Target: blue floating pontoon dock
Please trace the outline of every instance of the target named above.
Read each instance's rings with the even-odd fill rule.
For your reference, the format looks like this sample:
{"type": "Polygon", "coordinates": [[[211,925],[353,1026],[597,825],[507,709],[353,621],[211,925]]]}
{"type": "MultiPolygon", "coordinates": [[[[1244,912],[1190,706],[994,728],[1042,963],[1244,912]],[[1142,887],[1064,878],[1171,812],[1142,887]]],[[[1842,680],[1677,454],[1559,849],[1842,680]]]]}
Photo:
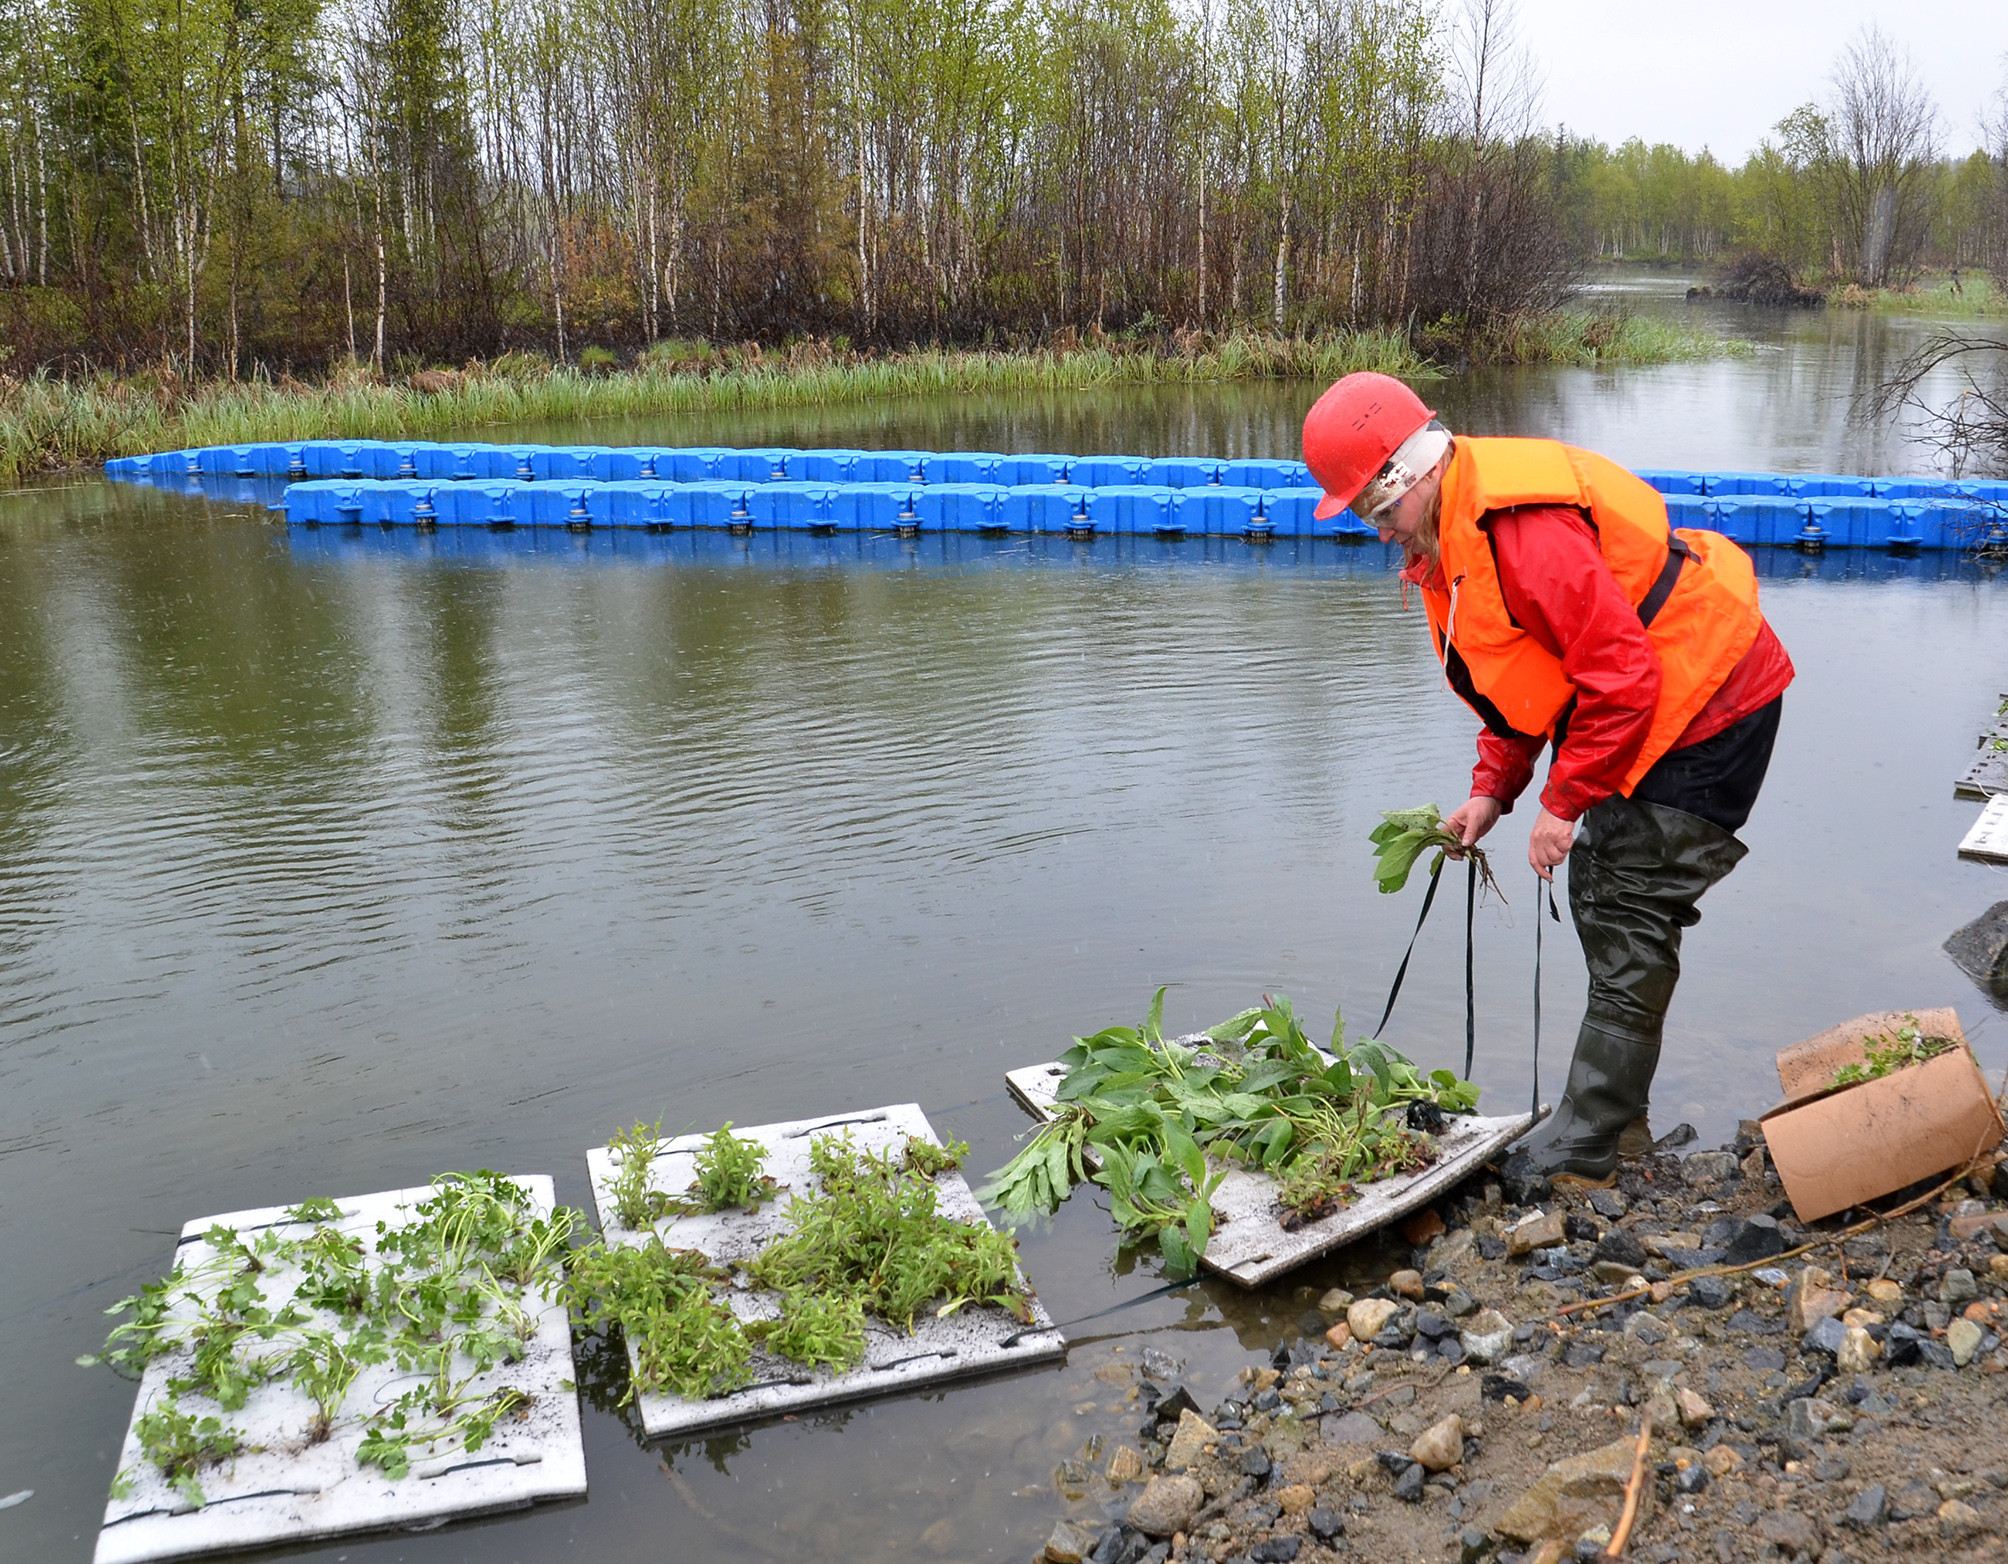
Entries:
{"type": "MultiPolygon", "coordinates": [[[[129,481],[272,503],[295,526],[635,529],[721,528],[732,531],[1045,533],[1084,538],[1103,535],[1366,539],[1375,533],[1347,511],[1321,521],[1313,515],[1321,494],[1303,463],[1286,460],[795,448],[626,447],[322,440],[191,449],[109,461],[107,476],[129,481]]],[[[1945,549],[2008,543],[2008,482],[1647,469],[1639,474],[1663,494],[1673,526],[1715,530],[1748,547],[1945,549]]]]}

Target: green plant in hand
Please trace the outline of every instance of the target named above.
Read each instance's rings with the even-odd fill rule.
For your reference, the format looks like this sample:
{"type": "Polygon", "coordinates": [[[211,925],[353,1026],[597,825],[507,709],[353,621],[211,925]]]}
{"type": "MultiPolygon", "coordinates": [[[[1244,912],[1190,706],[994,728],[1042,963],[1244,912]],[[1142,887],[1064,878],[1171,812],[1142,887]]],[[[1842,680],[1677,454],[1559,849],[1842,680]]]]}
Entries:
{"type": "Polygon", "coordinates": [[[1432,1142],[1405,1123],[1410,1104],[1426,1104],[1442,1113],[1475,1109],[1478,1089],[1444,1069],[1426,1075],[1389,1046],[1368,1040],[1346,1045],[1342,1015],[1333,1026],[1329,1061],[1311,1044],[1285,995],[1211,1027],[1198,1048],[1162,1036],[1163,989],[1158,990],[1141,1027],[1116,1026],[1079,1040],[1060,1059],[1068,1068],[1056,1092],[1055,1114],[977,1196],[1015,1225],[1054,1209],[1079,1181],[1089,1177],[1109,1191],[1116,1221],[1132,1240],[1155,1239],[1173,1275],[1190,1274],[1205,1251],[1214,1223],[1212,1199],[1227,1168],[1236,1164],[1276,1176],[1285,1214],[1304,1221],[1334,1209],[1351,1187],[1426,1165],[1434,1155],[1432,1142]]]}
{"type": "Polygon", "coordinates": [[[1381,892],[1389,895],[1403,889],[1419,856],[1433,848],[1439,853],[1434,868],[1440,865],[1444,854],[1469,858],[1477,864],[1482,883],[1489,892],[1499,892],[1485,850],[1474,845],[1467,846],[1457,834],[1444,826],[1437,807],[1432,804],[1417,808],[1384,813],[1382,824],[1369,834],[1376,856],[1375,877],[1381,892]]]}

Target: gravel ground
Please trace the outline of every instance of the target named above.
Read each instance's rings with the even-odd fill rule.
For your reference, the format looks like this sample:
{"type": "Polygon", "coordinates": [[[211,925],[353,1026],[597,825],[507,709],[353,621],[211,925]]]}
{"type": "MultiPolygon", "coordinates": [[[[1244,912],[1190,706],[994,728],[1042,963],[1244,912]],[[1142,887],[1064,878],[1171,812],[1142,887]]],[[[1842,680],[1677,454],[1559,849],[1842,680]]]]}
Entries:
{"type": "Polygon", "coordinates": [[[1798,1226],[1749,1123],[1732,1146],[1681,1155],[1681,1130],[1623,1164],[1611,1191],[1507,1190],[1489,1173],[1406,1224],[1413,1264],[1358,1297],[1339,1288],[1309,1299],[1298,1337],[1225,1384],[1188,1384],[1162,1349],[1099,1348],[1075,1358],[1097,1393],[1124,1386],[1129,1415],[1055,1473],[1066,1506],[1041,1557],[1055,1564],[1190,1560],[1315,1564],[1346,1558],[1547,1564],[1600,1557],[1619,1518],[1642,1418],[1651,1413],[1650,1472],[1626,1556],[1642,1561],[2008,1558],[2008,1441],[2003,1440],[2008,1354],[2000,1336],[2008,1269],[2008,1171],[1962,1184],[1931,1205],[1840,1244],[1731,1275],[1670,1280],[1695,1267],[1761,1261],[1840,1230],[1841,1220],[1798,1226]],[[1564,1307],[1642,1288],[1646,1295],[1571,1314],[1564,1307]]]}

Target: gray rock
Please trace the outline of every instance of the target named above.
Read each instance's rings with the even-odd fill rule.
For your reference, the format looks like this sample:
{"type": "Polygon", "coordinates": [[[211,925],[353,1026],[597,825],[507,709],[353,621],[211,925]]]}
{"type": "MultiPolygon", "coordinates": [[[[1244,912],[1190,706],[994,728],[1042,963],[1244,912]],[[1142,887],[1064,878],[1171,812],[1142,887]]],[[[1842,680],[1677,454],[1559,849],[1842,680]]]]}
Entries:
{"type": "Polygon", "coordinates": [[[1094,1547],[1095,1537],[1066,1520],[1057,1523],[1043,1550],[1043,1557],[1047,1564],[1081,1564],[1094,1547]]]}
{"type": "Polygon", "coordinates": [[[1248,1555],[1254,1564],[1290,1564],[1297,1558],[1302,1540],[1294,1535],[1282,1535],[1255,1544],[1248,1555]]]}
{"type": "Polygon", "coordinates": [[[1601,1363],[1607,1348],[1586,1341],[1578,1340],[1568,1343],[1564,1349],[1562,1361],[1567,1368],[1576,1369],[1594,1366],[1601,1363]]]}
{"type": "Polygon", "coordinates": [[[1960,969],[1984,989],[2008,998],[2008,902],[1999,902],[1972,922],[1960,928],[1945,940],[1942,947],[1960,969]]]}
{"type": "Polygon", "coordinates": [[[1475,1526],[1466,1526],[1459,1534],[1458,1540],[1459,1552],[1459,1564],[1478,1564],[1493,1548],[1493,1539],[1486,1531],[1475,1526]]]}
{"type": "Polygon", "coordinates": [[[1889,1498],[1886,1488],[1881,1484],[1871,1484],[1860,1491],[1849,1504],[1843,1514],[1843,1523],[1853,1528],[1865,1530],[1883,1524],[1889,1512],[1889,1498]]]}
{"type": "Polygon", "coordinates": [[[1753,1347],[1744,1353],[1745,1364],[1754,1371],[1761,1373],[1781,1371],[1784,1367],[1785,1359],[1783,1352],[1775,1348],[1765,1347],[1753,1347]]]}
{"type": "Polygon", "coordinates": [[[1920,1361],[1922,1336],[1914,1327],[1897,1320],[1889,1326],[1884,1345],[1884,1365],[1889,1368],[1898,1368],[1920,1361]]]}
{"type": "Polygon", "coordinates": [[[1507,1374],[1531,1387],[1539,1385],[1547,1364],[1547,1358],[1537,1354],[1516,1354],[1506,1358],[1498,1365],[1507,1374]]]}
{"type": "Polygon", "coordinates": [[[1343,1535],[1345,1531],[1345,1518],[1342,1512],[1327,1507],[1319,1506],[1310,1510],[1306,1517],[1306,1523],[1314,1536],[1326,1540],[1343,1535]]]}
{"type": "Polygon", "coordinates": [[[1801,1558],[1817,1557],[1821,1546],[1821,1528],[1809,1517],[1791,1510],[1769,1510],[1760,1516],[1755,1527],[1756,1534],[1764,1541],[1772,1544],[1782,1553],[1801,1558]]]}
{"type": "Polygon", "coordinates": [[[1902,1484],[1889,1496],[1888,1515],[1891,1520],[1904,1521],[1922,1518],[1934,1514],[1940,1501],[1937,1494],[1922,1480],[1912,1479],[1902,1484]]]}
{"type": "Polygon", "coordinates": [[[1512,1343],[1514,1328],[1512,1322],[1496,1310],[1486,1309],[1467,1319],[1458,1339],[1465,1356],[1475,1363],[1483,1365],[1497,1362],[1506,1355],[1512,1343]]]}
{"type": "Polygon", "coordinates": [[[1130,1526],[1151,1536],[1168,1537],[1187,1528],[1206,1500],[1204,1490],[1198,1479],[1182,1475],[1153,1477],[1129,1508],[1127,1519],[1130,1526]]]}
{"type": "Polygon", "coordinates": [[[1241,1451],[1235,1461],[1236,1468],[1242,1475],[1259,1479],[1269,1477],[1273,1464],[1267,1451],[1261,1445],[1251,1445],[1241,1451]]]}
{"type": "Polygon", "coordinates": [[[1395,1481],[1394,1496],[1405,1503],[1419,1503],[1423,1493],[1427,1474],[1420,1462],[1412,1462],[1395,1481]]]}
{"type": "Polygon", "coordinates": [[[1740,1174],[1740,1161],[1733,1151],[1704,1151],[1691,1154],[1683,1161],[1681,1169],[1683,1178],[1691,1186],[1705,1187],[1714,1185],[1740,1174]]]}
{"type": "Polygon", "coordinates": [[[1615,1263],[1630,1267],[1634,1271],[1642,1269],[1647,1262],[1648,1256],[1642,1244],[1632,1233],[1623,1229],[1612,1229],[1597,1242],[1594,1257],[1597,1261],[1615,1263]]]}
{"type": "Polygon", "coordinates": [[[1726,1307],[1735,1296],[1735,1287],[1728,1278],[1719,1276],[1704,1276],[1695,1278],[1688,1284],[1687,1293],[1688,1299],[1699,1307],[1716,1310],[1726,1307]]]}
{"type": "Polygon", "coordinates": [[[1161,1349],[1154,1346],[1146,1346],[1141,1353],[1142,1372],[1148,1377],[1166,1381],[1176,1378],[1181,1366],[1180,1362],[1161,1349]]]}
{"type": "Polygon", "coordinates": [[[1847,1327],[1838,1319],[1829,1317],[1817,1321],[1801,1339],[1801,1350],[1805,1352],[1815,1352],[1835,1358],[1846,1338],[1847,1327]]]}
{"type": "Polygon", "coordinates": [[[1346,1517],[1340,1511],[1328,1509],[1322,1504],[1304,1517],[1304,1524],[1311,1528],[1312,1537],[1322,1537],[1328,1542],[1335,1537],[1343,1537],[1346,1533],[1346,1517]]]}
{"type": "Polygon", "coordinates": [[[1629,1203],[1624,1195],[1613,1189],[1591,1191],[1589,1202],[1593,1210],[1607,1219],[1614,1219],[1625,1214],[1629,1208],[1629,1203]]]}
{"type": "Polygon", "coordinates": [[[1443,1304],[1443,1312],[1453,1319],[1463,1319],[1479,1311],[1479,1306],[1476,1300],[1462,1288],[1453,1288],[1446,1297],[1443,1304]]]}
{"type": "Polygon", "coordinates": [[[1798,1397],[1789,1402],[1787,1408],[1787,1423],[1790,1434],[1799,1441],[1817,1439],[1834,1427],[1839,1415],[1838,1410],[1830,1403],[1818,1398],[1798,1397]]]}
{"type": "Polygon", "coordinates": [[[1726,1246],[1724,1260],[1731,1265],[1747,1264],[1781,1254],[1789,1246],[1775,1218],[1761,1214],[1750,1219],[1737,1230],[1726,1246]]]}
{"type": "Polygon", "coordinates": [[[1321,1436],[1326,1443],[1351,1443],[1365,1445],[1377,1445],[1383,1437],[1383,1428],[1373,1417],[1363,1411],[1352,1411],[1339,1415],[1325,1416],[1321,1423],[1321,1436]]]}
{"type": "Polygon", "coordinates": [[[1948,1309],[1957,1310],[1978,1297],[1979,1291],[1972,1271],[1965,1268],[1955,1268],[1947,1271],[1941,1283],[1939,1299],[1948,1309]]]}

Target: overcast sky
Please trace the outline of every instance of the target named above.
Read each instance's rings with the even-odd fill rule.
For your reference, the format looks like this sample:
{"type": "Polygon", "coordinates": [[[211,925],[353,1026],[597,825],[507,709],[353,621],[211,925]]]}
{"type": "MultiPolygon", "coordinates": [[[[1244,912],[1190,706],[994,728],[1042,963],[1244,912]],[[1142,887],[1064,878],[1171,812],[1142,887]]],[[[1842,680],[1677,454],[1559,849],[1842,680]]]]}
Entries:
{"type": "Polygon", "coordinates": [[[1836,57],[1863,25],[1873,22],[1904,45],[1940,105],[1942,145],[1962,155],[1979,144],[1978,117],[2008,77],[2008,0],[1700,0],[1644,5],[1635,0],[1518,0],[1519,31],[1542,79],[1540,121],[1615,144],[1632,135],[1697,151],[1706,144],[1723,162],[1736,164],[1794,107],[1825,92],[1836,57]]]}

